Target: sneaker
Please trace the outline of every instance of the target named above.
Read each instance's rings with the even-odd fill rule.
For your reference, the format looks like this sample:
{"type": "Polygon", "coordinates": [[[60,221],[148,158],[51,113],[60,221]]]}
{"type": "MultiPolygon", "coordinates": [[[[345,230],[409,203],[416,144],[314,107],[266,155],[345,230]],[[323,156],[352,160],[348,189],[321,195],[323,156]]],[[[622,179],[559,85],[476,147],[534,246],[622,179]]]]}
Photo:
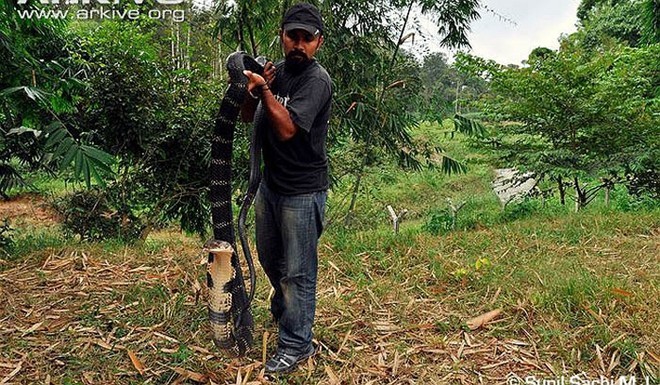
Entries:
{"type": "Polygon", "coordinates": [[[316,352],[316,347],[312,345],[309,351],[302,354],[296,355],[291,355],[283,353],[279,351],[275,354],[275,356],[268,360],[265,365],[265,373],[287,373],[295,369],[300,363],[313,356],[316,352]]]}

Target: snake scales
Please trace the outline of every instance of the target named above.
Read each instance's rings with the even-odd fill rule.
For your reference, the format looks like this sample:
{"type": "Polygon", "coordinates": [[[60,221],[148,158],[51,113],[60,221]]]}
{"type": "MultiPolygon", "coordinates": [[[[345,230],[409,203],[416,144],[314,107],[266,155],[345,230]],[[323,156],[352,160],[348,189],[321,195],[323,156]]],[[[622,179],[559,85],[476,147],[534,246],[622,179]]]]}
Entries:
{"type": "Polygon", "coordinates": [[[230,55],[227,60],[227,69],[229,73],[229,86],[223,98],[216,118],[212,143],[210,174],[210,198],[214,239],[206,243],[204,250],[209,252],[207,270],[207,283],[209,290],[208,312],[214,343],[221,349],[229,351],[236,355],[244,355],[251,345],[253,340],[252,334],[254,325],[250,307],[254,294],[256,280],[253,262],[245,234],[245,218],[256,193],[261,177],[259,166],[260,162],[260,142],[255,128],[263,113],[257,114],[251,140],[250,151],[250,174],[248,188],[241,205],[238,220],[238,231],[240,241],[250,274],[250,293],[247,292],[238,255],[236,251],[231,199],[233,138],[235,126],[241,106],[246,96],[247,79],[242,72],[246,69],[259,74],[263,74],[263,65],[243,52],[237,52],[230,55]]]}

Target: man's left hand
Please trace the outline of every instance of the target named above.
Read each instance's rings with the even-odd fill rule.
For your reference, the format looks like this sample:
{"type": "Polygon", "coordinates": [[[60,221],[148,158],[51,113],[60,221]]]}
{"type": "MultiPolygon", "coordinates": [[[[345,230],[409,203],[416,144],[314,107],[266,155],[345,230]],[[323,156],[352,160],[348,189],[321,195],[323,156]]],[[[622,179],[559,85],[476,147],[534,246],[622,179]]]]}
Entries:
{"type": "Polygon", "coordinates": [[[263,77],[258,74],[248,70],[243,71],[244,75],[248,78],[247,90],[252,94],[258,94],[262,91],[262,87],[267,86],[267,82],[263,77]],[[256,91],[255,93],[255,89],[257,89],[256,91]]]}

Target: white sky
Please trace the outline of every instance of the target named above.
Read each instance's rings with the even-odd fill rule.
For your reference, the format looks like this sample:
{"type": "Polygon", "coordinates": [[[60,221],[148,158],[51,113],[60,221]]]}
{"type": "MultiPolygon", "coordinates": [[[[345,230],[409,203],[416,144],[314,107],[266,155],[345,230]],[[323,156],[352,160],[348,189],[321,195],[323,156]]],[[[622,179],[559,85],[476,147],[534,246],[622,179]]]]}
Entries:
{"type": "MultiPolygon", "coordinates": [[[[490,9],[514,22],[502,20],[491,12],[480,9],[481,18],[472,24],[469,39],[472,48],[471,53],[480,57],[494,60],[501,64],[520,64],[534,48],[542,46],[552,49],[557,49],[559,45],[558,40],[562,33],[571,33],[576,30],[577,10],[580,0],[484,0],[483,3],[490,9]]],[[[424,43],[421,39],[415,38],[414,42],[409,41],[403,46],[411,51],[420,53],[420,46],[426,44],[431,51],[445,51],[450,61],[455,53],[441,48],[438,43],[439,38],[435,32],[437,28],[431,21],[421,19],[421,27],[428,40],[424,43]]],[[[213,0],[192,0],[196,4],[212,4],[213,0]]]]}
{"type": "MultiPolygon", "coordinates": [[[[562,33],[571,33],[576,30],[577,10],[580,0],[485,0],[484,5],[517,24],[501,20],[494,14],[481,9],[481,19],[472,24],[469,38],[472,48],[471,53],[477,56],[494,60],[501,64],[520,64],[521,60],[526,60],[532,49],[541,46],[556,50],[559,46],[558,39],[562,33]]],[[[439,45],[433,43],[434,37],[430,36],[429,46],[432,51],[446,51],[450,59],[454,53],[439,49],[439,45]]],[[[423,30],[429,35],[438,28],[424,21],[423,30]]]]}

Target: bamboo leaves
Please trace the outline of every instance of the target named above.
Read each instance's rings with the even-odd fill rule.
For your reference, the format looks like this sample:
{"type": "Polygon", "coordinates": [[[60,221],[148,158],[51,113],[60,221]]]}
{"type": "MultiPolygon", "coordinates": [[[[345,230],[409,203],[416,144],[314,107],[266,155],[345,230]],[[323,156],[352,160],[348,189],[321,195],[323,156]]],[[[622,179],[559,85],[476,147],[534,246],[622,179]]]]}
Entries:
{"type": "Polygon", "coordinates": [[[59,168],[64,169],[73,164],[74,174],[74,178],[78,180],[82,179],[88,187],[90,187],[92,178],[101,186],[105,186],[105,182],[103,176],[114,174],[111,167],[115,161],[113,156],[90,145],[82,144],[79,140],[75,139],[61,122],[54,122],[45,129],[48,136],[45,146],[47,150],[52,152],[52,161],[57,162],[59,168]]]}
{"type": "Polygon", "coordinates": [[[459,132],[469,136],[473,136],[481,138],[486,136],[487,132],[484,126],[478,121],[456,114],[454,117],[454,126],[455,130],[451,134],[453,138],[454,132],[459,132]]]}

